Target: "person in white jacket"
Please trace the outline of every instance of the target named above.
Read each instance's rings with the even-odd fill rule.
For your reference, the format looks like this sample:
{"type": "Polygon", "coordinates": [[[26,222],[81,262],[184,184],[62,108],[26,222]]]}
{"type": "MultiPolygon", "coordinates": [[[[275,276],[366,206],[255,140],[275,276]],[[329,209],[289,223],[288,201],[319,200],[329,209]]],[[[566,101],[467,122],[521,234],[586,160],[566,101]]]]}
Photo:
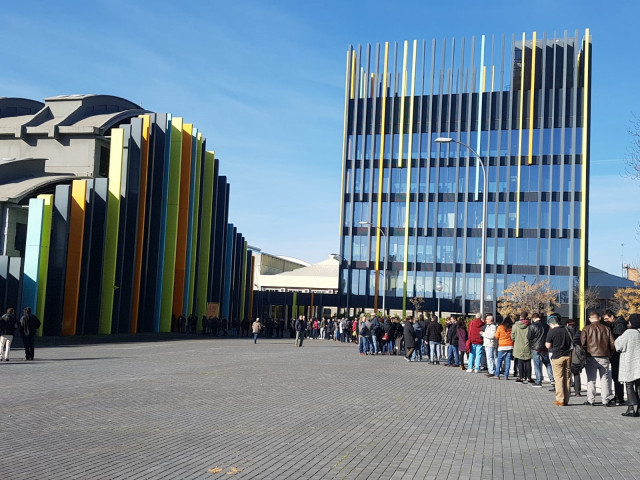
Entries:
{"type": "Polygon", "coordinates": [[[487,361],[488,372],[485,376],[490,377],[495,376],[495,370],[497,354],[497,340],[495,336],[497,328],[495,324],[493,314],[487,314],[485,317],[485,326],[481,334],[483,338],[483,344],[487,361]]]}
{"type": "Polygon", "coordinates": [[[629,317],[629,328],[615,340],[615,347],[618,352],[621,352],[620,358],[619,381],[626,383],[628,410],[621,416],[632,417],[640,417],[640,314],[631,314],[629,317]]]}

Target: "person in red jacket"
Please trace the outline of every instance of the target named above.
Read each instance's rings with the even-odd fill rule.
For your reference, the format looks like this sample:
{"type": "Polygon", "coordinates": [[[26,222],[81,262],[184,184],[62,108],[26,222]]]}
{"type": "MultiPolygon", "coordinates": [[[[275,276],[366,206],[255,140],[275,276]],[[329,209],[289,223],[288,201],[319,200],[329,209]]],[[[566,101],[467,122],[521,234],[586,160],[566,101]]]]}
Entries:
{"type": "Polygon", "coordinates": [[[469,331],[470,349],[468,357],[468,372],[476,373],[480,371],[483,349],[483,338],[481,334],[481,330],[484,325],[484,321],[482,319],[480,314],[476,314],[476,318],[469,323],[469,331]]]}

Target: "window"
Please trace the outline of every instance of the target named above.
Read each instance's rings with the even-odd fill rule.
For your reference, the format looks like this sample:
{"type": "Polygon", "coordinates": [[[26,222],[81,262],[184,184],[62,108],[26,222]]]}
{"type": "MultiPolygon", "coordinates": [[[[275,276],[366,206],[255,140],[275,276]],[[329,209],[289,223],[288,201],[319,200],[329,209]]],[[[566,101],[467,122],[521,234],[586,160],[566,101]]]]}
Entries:
{"type": "Polygon", "coordinates": [[[393,228],[401,228],[405,226],[405,222],[406,206],[404,202],[391,202],[391,221],[390,226],[393,228]]]}
{"type": "Polygon", "coordinates": [[[454,263],[454,250],[453,245],[454,241],[453,237],[439,237],[437,245],[437,256],[436,261],[439,263],[454,263]]]}
{"type": "Polygon", "coordinates": [[[454,228],[455,222],[455,202],[440,202],[438,206],[438,224],[437,224],[439,228],[454,228]]]}

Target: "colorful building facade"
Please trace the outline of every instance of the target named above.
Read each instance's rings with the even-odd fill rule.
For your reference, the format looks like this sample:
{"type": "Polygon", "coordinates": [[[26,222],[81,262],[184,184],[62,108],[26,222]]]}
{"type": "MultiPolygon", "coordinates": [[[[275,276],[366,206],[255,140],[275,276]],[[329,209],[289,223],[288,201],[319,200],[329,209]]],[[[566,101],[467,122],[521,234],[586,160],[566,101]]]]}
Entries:
{"type": "Polygon", "coordinates": [[[8,193],[0,198],[4,233],[0,261],[0,306],[22,308],[30,306],[42,320],[42,334],[53,335],[170,332],[178,315],[196,315],[199,323],[204,315],[240,321],[249,314],[247,289],[252,279],[251,259],[246,240],[228,220],[230,185],[219,172],[219,162],[202,133],[192,124],[170,114],[153,113],[118,97],[91,95],[47,98],[38,110],[31,101],[20,99],[0,99],[0,157],[9,158],[0,162],[0,189],[8,193]],[[33,158],[45,159],[28,171],[20,166],[34,164],[33,158]],[[17,213],[29,210],[26,224],[17,213]]]}

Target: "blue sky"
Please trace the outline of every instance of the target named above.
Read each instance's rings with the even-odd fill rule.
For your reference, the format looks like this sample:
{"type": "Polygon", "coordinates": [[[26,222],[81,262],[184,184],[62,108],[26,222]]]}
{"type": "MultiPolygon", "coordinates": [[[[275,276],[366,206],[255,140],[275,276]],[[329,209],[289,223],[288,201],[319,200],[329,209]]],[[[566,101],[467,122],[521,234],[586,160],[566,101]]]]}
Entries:
{"type": "Polygon", "coordinates": [[[640,115],[640,36],[637,32],[640,4],[632,0],[615,1],[604,8],[602,2],[558,0],[473,2],[464,0],[387,2],[377,1],[174,1],[134,2],[127,0],[50,2],[4,2],[0,19],[0,41],[3,46],[0,73],[0,95],[39,99],[60,94],[103,93],[125,97],[150,110],[175,114],[196,125],[207,137],[208,145],[221,160],[221,171],[231,182],[231,218],[251,244],[271,253],[294,256],[315,262],[338,250],[338,220],[344,98],[345,53],[349,44],[478,36],[545,33],[590,29],[593,36],[592,141],[590,260],[593,265],[619,275],[623,242],[625,263],[640,263],[638,224],[640,220],[640,182],[624,177],[625,157],[633,142],[627,131],[635,114],[640,115]]]}

